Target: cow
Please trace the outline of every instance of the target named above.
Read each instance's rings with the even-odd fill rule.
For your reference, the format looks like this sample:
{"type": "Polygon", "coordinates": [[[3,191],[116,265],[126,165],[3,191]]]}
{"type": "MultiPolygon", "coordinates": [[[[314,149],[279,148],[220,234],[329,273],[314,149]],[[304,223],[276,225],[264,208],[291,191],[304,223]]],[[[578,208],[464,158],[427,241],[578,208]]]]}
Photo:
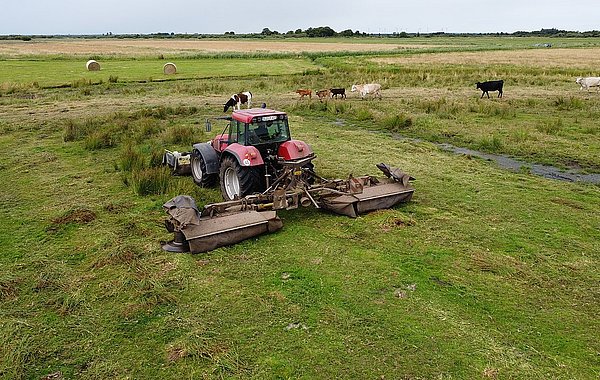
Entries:
{"type": "Polygon", "coordinates": [[[368,94],[372,94],[374,98],[375,97],[379,97],[380,99],[382,98],[381,93],[381,85],[377,83],[373,83],[369,84],[365,84],[361,85],[353,84],[350,92],[354,92],[358,91],[361,97],[362,98],[363,98],[368,94]]]}
{"type": "Polygon", "coordinates": [[[600,91],[600,77],[579,77],[576,79],[576,83],[580,85],[580,90],[586,89],[589,93],[589,88],[592,87],[597,87],[597,93],[599,89],[600,91]]]}
{"type": "Polygon", "coordinates": [[[330,96],[330,90],[328,89],[324,89],[326,90],[320,90],[316,92],[317,96],[318,96],[320,101],[321,101],[325,98],[331,97],[330,96]]]}
{"type": "Polygon", "coordinates": [[[498,91],[498,98],[501,98],[503,94],[503,85],[504,81],[502,80],[498,80],[496,81],[477,82],[476,84],[476,88],[482,90],[482,94],[480,99],[484,97],[483,96],[487,94],[488,99],[490,98],[489,93],[489,91],[498,91]]]}
{"type": "Polygon", "coordinates": [[[345,88],[331,88],[330,91],[331,97],[332,99],[334,95],[335,96],[337,100],[338,95],[342,95],[341,96],[342,99],[346,98],[346,95],[345,88]]]}
{"type": "Polygon", "coordinates": [[[246,104],[247,102],[247,107],[250,108],[251,106],[252,93],[250,92],[243,92],[236,94],[232,95],[230,99],[224,104],[224,112],[228,112],[226,111],[231,107],[236,108],[236,106],[239,111],[241,107],[241,104],[246,104]]]}
{"type": "Polygon", "coordinates": [[[308,95],[310,99],[311,98],[312,100],[312,90],[308,89],[299,89],[294,92],[298,93],[300,96],[300,98],[304,98],[303,97],[308,95]]]}

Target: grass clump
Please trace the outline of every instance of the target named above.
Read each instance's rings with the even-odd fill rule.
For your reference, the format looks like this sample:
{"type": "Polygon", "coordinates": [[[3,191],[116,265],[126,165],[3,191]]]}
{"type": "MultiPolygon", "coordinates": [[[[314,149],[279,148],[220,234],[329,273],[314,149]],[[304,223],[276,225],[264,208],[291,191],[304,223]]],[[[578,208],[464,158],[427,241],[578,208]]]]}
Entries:
{"type": "Polygon", "coordinates": [[[63,137],[63,142],[69,142],[82,140],[88,137],[94,131],[99,131],[102,127],[102,123],[96,119],[88,119],[80,123],[72,119],[67,119],[64,126],[63,137]]]}
{"type": "Polygon", "coordinates": [[[75,141],[80,139],[87,134],[87,130],[86,130],[73,120],[69,119],[66,123],[64,127],[63,140],[64,142],[68,142],[75,141]]]}
{"type": "Polygon", "coordinates": [[[372,111],[370,109],[361,107],[353,110],[354,117],[359,121],[367,121],[372,120],[374,119],[374,115],[372,111]]]}
{"type": "Polygon", "coordinates": [[[74,88],[80,88],[90,86],[93,84],[91,80],[89,79],[80,78],[71,82],[71,87],[74,88]]]}
{"type": "Polygon", "coordinates": [[[120,169],[127,172],[138,171],[146,168],[146,159],[144,155],[137,149],[131,144],[126,144],[120,155],[120,169]]]}
{"type": "Polygon", "coordinates": [[[479,141],[478,145],[478,149],[489,152],[502,152],[504,145],[501,137],[495,134],[490,137],[484,137],[479,141]]]}
{"type": "Polygon", "coordinates": [[[131,183],[135,193],[141,196],[152,195],[160,195],[168,192],[171,175],[171,173],[169,169],[165,167],[154,167],[139,170],[132,172],[131,183]]]}
{"type": "Polygon", "coordinates": [[[583,108],[583,101],[579,98],[572,96],[568,97],[564,96],[559,96],[551,103],[559,110],[566,110],[579,109],[583,108]]]}
{"type": "Polygon", "coordinates": [[[557,135],[563,128],[563,122],[561,118],[557,118],[559,119],[545,121],[535,126],[538,131],[548,135],[557,135]]]}
{"type": "Polygon", "coordinates": [[[385,117],[381,123],[382,127],[392,132],[398,132],[409,128],[413,125],[413,121],[411,117],[403,113],[397,114],[385,117]]]}
{"type": "Polygon", "coordinates": [[[144,117],[138,120],[133,123],[133,127],[135,128],[135,137],[137,141],[142,142],[158,134],[163,128],[161,124],[158,120],[151,118],[144,117]]]}
{"type": "Polygon", "coordinates": [[[198,128],[191,126],[175,126],[168,131],[167,141],[171,144],[191,146],[193,143],[198,142],[199,137],[197,135],[198,128]]]}
{"type": "Polygon", "coordinates": [[[117,138],[115,134],[111,131],[107,130],[99,130],[92,133],[86,137],[85,142],[85,148],[89,150],[95,150],[115,147],[117,143],[117,138]]]}

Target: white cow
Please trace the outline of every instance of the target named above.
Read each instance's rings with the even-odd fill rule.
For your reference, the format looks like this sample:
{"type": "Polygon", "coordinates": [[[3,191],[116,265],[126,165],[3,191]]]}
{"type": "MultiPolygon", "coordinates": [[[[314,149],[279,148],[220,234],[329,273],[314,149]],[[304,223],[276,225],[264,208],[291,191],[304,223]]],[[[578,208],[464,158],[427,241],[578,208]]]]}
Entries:
{"type": "Polygon", "coordinates": [[[373,83],[369,84],[365,84],[361,85],[353,84],[350,92],[354,92],[358,91],[361,97],[363,98],[368,94],[372,94],[374,98],[375,97],[379,97],[380,99],[382,98],[381,93],[381,85],[377,83],[373,83]]]}
{"type": "Polygon", "coordinates": [[[580,90],[586,89],[589,93],[589,88],[592,87],[597,87],[597,91],[600,90],[600,77],[579,77],[576,79],[576,83],[580,85],[580,90]]]}

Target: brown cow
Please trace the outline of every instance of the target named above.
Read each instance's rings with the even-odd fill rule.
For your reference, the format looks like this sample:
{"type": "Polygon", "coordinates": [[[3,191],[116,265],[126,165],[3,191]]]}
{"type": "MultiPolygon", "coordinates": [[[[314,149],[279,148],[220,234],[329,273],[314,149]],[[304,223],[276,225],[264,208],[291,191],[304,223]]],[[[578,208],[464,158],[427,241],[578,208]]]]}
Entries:
{"type": "Polygon", "coordinates": [[[329,89],[325,89],[327,90],[320,90],[316,92],[317,96],[318,96],[320,101],[325,98],[326,99],[330,97],[330,93],[331,93],[329,89]]]}
{"type": "Polygon", "coordinates": [[[308,89],[299,89],[295,91],[300,95],[300,98],[302,98],[307,95],[312,99],[312,90],[308,89]]]}

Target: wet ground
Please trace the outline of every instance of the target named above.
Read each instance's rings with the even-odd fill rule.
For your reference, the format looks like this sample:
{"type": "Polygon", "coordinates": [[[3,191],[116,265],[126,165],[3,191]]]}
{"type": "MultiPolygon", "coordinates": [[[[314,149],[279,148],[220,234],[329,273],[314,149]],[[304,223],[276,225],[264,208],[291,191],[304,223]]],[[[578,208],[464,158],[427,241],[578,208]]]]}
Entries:
{"type": "MultiPolygon", "coordinates": [[[[595,173],[591,174],[582,173],[576,170],[563,170],[554,166],[530,163],[510,157],[506,155],[486,153],[466,148],[457,147],[453,145],[445,143],[433,143],[442,150],[462,155],[466,155],[479,158],[493,162],[501,168],[517,172],[525,172],[551,179],[573,182],[579,182],[596,184],[600,184],[600,174],[595,173]]],[[[424,142],[424,140],[407,137],[395,134],[394,138],[401,140],[419,142],[424,142]]]]}

